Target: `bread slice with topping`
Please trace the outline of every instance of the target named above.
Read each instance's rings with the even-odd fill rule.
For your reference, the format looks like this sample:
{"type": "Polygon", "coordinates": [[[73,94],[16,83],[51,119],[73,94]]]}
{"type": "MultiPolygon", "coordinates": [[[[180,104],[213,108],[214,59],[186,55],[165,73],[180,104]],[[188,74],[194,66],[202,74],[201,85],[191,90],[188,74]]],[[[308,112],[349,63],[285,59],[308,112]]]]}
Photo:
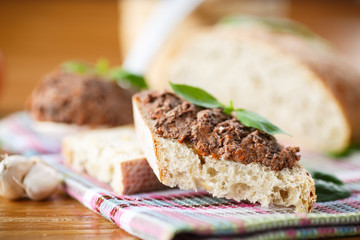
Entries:
{"type": "Polygon", "coordinates": [[[135,91],[121,88],[114,82],[93,74],[85,74],[71,73],[67,72],[62,69],[56,69],[45,76],[38,84],[27,101],[27,107],[33,118],[41,123],[52,123],[54,127],[57,123],[64,124],[73,124],[73,126],[103,127],[104,126],[113,127],[132,123],[131,98],[135,91]],[[113,111],[117,109],[120,111],[113,111]]]}
{"type": "Polygon", "coordinates": [[[109,183],[113,190],[120,195],[130,194],[160,189],[166,187],[159,182],[145,158],[136,138],[135,129],[131,124],[126,126],[99,130],[91,130],[70,136],[64,138],[63,142],[62,151],[65,159],[65,163],[77,171],[85,173],[104,183],[109,183]]]}
{"type": "Polygon", "coordinates": [[[295,207],[297,212],[311,212],[316,199],[314,181],[307,171],[297,161],[301,158],[297,153],[300,149],[291,147],[285,148],[278,143],[275,138],[257,129],[246,127],[233,117],[223,113],[221,109],[206,109],[195,106],[171,93],[158,93],[151,90],[133,95],[133,110],[136,130],[140,144],[149,163],[159,180],[167,186],[195,190],[202,188],[213,194],[213,196],[239,200],[247,200],[253,203],[257,202],[264,206],[273,205],[291,206],[295,207]]]}

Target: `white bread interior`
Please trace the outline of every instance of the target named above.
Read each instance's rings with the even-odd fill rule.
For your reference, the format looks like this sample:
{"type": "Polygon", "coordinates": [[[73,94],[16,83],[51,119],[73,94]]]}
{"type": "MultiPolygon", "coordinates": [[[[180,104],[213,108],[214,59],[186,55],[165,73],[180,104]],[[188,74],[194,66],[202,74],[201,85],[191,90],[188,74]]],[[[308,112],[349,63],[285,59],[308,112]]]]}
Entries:
{"type": "Polygon", "coordinates": [[[159,180],[164,184],[171,187],[178,187],[185,190],[190,189],[196,190],[202,188],[206,190],[216,197],[221,197],[238,200],[247,200],[253,203],[258,202],[263,206],[274,205],[291,206],[295,207],[296,211],[304,213],[312,211],[313,203],[316,199],[314,181],[306,170],[298,163],[291,169],[286,168],[280,171],[273,171],[269,168],[258,163],[251,163],[246,165],[239,162],[231,161],[223,159],[215,159],[211,157],[199,157],[191,146],[179,143],[175,140],[162,138],[154,132],[154,123],[148,117],[135,97],[133,97],[134,117],[136,130],[140,144],[143,148],[146,157],[149,163],[159,180]]]}
{"type": "Polygon", "coordinates": [[[102,182],[109,183],[112,189],[117,193],[121,195],[130,194],[158,189],[163,188],[163,186],[158,180],[149,166],[139,145],[136,136],[134,126],[129,125],[120,127],[97,130],[91,130],[74,135],[69,136],[64,138],[62,146],[62,151],[65,159],[65,163],[70,166],[75,170],[85,173],[93,177],[102,182]]]}
{"type": "Polygon", "coordinates": [[[244,28],[219,26],[199,33],[182,48],[174,53],[172,59],[165,60],[162,70],[164,77],[152,80],[152,86],[157,89],[163,89],[168,88],[168,81],[201,87],[215,96],[222,102],[227,103],[232,99],[235,107],[243,108],[257,112],[266,117],[272,122],[291,134],[294,137],[281,139],[287,141],[294,141],[302,146],[318,151],[329,152],[340,152],[347,148],[351,141],[360,141],[360,97],[360,75],[353,69],[348,66],[335,51],[321,41],[309,40],[293,35],[282,33],[276,33],[259,28],[244,28]]]}

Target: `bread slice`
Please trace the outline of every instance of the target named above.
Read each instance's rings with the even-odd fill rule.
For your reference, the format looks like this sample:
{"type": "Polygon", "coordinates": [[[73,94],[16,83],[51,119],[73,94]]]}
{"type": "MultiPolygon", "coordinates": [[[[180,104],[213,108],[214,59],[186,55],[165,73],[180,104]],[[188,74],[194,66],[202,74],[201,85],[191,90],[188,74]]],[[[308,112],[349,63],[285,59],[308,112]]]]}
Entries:
{"type": "Polygon", "coordinates": [[[221,158],[219,159],[208,156],[200,156],[191,144],[181,143],[174,139],[165,138],[155,133],[155,129],[154,120],[151,120],[136,94],[133,98],[133,110],[136,130],[140,144],[143,148],[146,157],[155,174],[162,183],[173,188],[177,186],[183,189],[191,189],[196,190],[200,188],[205,189],[216,197],[221,197],[238,200],[247,200],[253,203],[258,202],[263,206],[267,206],[271,204],[286,206],[294,206],[297,212],[311,212],[313,208],[313,203],[316,199],[314,181],[306,170],[298,162],[291,168],[285,168],[280,171],[273,171],[270,167],[254,162],[246,164],[221,158]]]}
{"type": "Polygon", "coordinates": [[[118,194],[123,195],[154,190],[164,188],[164,185],[159,182],[147,162],[136,138],[135,129],[131,124],[127,126],[97,130],[91,130],[63,138],[62,151],[65,159],[65,163],[75,170],[85,173],[93,177],[102,182],[109,183],[113,190],[118,194]]]}
{"type": "Polygon", "coordinates": [[[162,90],[168,88],[168,81],[202,87],[226,104],[231,98],[235,106],[251,110],[259,113],[286,131],[291,133],[293,137],[282,140],[295,142],[306,148],[324,152],[340,152],[347,148],[351,142],[360,143],[360,75],[329,45],[318,39],[303,37],[262,27],[256,27],[252,26],[242,27],[236,25],[228,26],[221,25],[197,32],[182,48],[174,49],[172,57],[163,61],[162,68],[157,70],[159,77],[151,79],[151,84],[155,89],[162,90]]]}

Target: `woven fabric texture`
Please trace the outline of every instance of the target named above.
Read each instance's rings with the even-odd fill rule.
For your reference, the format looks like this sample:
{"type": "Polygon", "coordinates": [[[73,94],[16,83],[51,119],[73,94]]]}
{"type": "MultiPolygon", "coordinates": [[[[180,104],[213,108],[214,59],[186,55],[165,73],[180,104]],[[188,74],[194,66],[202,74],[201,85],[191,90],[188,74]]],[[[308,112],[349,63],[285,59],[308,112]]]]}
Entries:
{"type": "MultiPolygon", "coordinates": [[[[294,213],[292,208],[288,208],[272,206],[264,209],[261,205],[211,197],[208,193],[201,191],[197,192],[177,190],[171,190],[147,193],[129,196],[119,196],[100,186],[89,178],[85,178],[65,167],[59,154],[47,155],[41,155],[44,160],[58,170],[64,180],[64,189],[72,196],[89,208],[105,217],[130,233],[145,239],[188,239],[200,237],[218,238],[261,239],[306,239],[324,237],[352,236],[360,235],[360,153],[354,153],[350,157],[335,160],[315,154],[303,153],[302,162],[305,167],[334,174],[342,180],[352,193],[349,198],[335,201],[314,204],[314,212],[309,214],[302,214],[294,213]]],[[[0,138],[3,143],[5,150],[26,154],[45,153],[58,153],[60,148],[59,142],[50,140],[33,130],[31,120],[26,113],[18,113],[0,121],[0,138]]]]}

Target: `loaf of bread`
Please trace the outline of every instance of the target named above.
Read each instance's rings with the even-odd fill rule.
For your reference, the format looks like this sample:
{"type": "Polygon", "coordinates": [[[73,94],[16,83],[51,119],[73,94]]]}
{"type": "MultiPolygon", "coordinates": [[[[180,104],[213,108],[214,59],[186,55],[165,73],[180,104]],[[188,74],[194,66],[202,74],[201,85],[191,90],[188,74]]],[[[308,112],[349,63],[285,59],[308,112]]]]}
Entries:
{"type": "MultiPolygon", "coordinates": [[[[187,141],[183,140],[189,137],[189,132],[208,130],[209,132],[226,131],[224,122],[217,125],[218,129],[214,129],[206,124],[212,121],[211,116],[203,121],[205,125],[196,130],[190,121],[178,122],[171,117],[170,121],[167,116],[161,117],[166,112],[173,117],[181,117],[189,114],[192,107],[187,103],[177,104],[166,99],[163,104],[158,104],[156,99],[164,96],[155,96],[151,93],[144,96],[139,94],[133,95],[133,110],[136,130],[140,144],[143,148],[146,158],[160,181],[164,184],[171,187],[178,187],[182,189],[205,189],[214,196],[238,200],[247,200],[253,203],[257,202],[264,206],[275,205],[294,207],[297,212],[311,212],[316,199],[314,182],[310,175],[298,162],[300,157],[296,155],[296,150],[281,147],[273,137],[238,125],[236,129],[230,129],[229,134],[218,141],[219,144],[224,143],[239,131],[247,131],[248,136],[245,141],[253,137],[254,141],[247,146],[241,145],[243,149],[232,149],[231,143],[224,144],[222,156],[210,152],[210,147],[216,139],[211,139],[210,133],[198,136],[203,147],[197,148],[193,146],[194,140],[187,141]],[[144,98],[157,105],[153,112],[149,113],[144,104],[144,98]],[[237,155],[232,159],[223,158],[231,151],[237,155]],[[276,153],[264,152],[268,143],[276,153]],[[282,154],[293,157],[293,162],[289,162],[282,154]],[[168,120],[169,126],[163,127],[160,123],[168,120]],[[166,131],[168,127],[167,137],[161,136],[166,131]],[[162,119],[155,123],[153,117],[162,119]],[[180,109],[185,111],[181,113],[175,111],[180,109]],[[180,133],[176,131],[180,127],[180,133]],[[250,162],[242,162],[250,159],[250,162]]],[[[207,110],[197,113],[198,117],[205,114],[207,110]]],[[[234,141],[241,141],[237,137],[234,141]]]]}
{"type": "Polygon", "coordinates": [[[347,63],[329,44],[298,24],[285,20],[246,18],[239,21],[239,24],[222,24],[197,33],[182,48],[174,49],[172,57],[165,60],[158,69],[152,69],[152,72],[157,72],[157,78],[149,78],[153,87],[160,90],[168,88],[168,81],[202,87],[225,103],[232,99],[235,106],[258,112],[293,136],[281,140],[294,142],[303,146],[317,151],[330,152],[340,152],[346,149],[351,142],[360,143],[360,74],[347,63]]]}
{"type": "Polygon", "coordinates": [[[149,191],[164,188],[164,187],[158,180],[152,170],[149,166],[137,141],[135,131],[133,126],[128,125],[121,127],[86,131],[75,135],[65,137],[63,141],[62,151],[65,159],[65,163],[75,170],[89,175],[104,183],[108,183],[116,193],[123,195],[149,191]]]}

